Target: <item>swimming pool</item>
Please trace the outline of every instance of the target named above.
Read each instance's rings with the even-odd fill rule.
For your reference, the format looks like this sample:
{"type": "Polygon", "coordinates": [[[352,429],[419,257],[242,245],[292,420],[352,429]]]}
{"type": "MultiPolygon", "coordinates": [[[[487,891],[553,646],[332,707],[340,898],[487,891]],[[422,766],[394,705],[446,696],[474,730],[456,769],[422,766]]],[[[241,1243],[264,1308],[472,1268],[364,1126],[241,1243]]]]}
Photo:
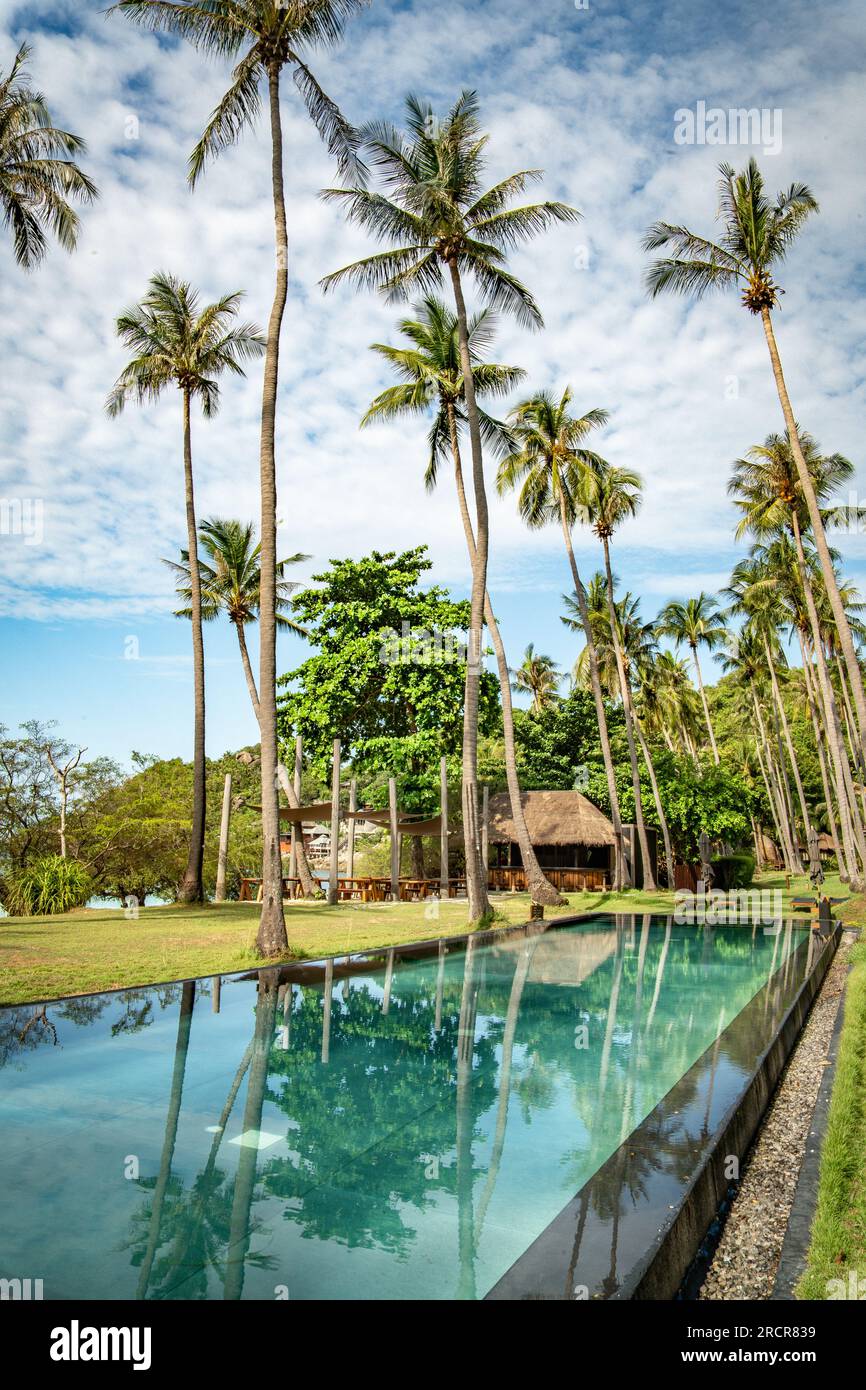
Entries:
{"type": "Polygon", "coordinates": [[[741,1055],[718,1040],[770,980],[790,989],[808,968],[809,932],[787,924],[697,928],[654,917],[599,917],[579,924],[513,931],[266,971],[0,1010],[0,1278],[41,1280],[45,1299],[482,1299],[702,1057],[713,1063],[708,1106],[747,1075],[779,1020],[771,1007],[741,1055]]]}

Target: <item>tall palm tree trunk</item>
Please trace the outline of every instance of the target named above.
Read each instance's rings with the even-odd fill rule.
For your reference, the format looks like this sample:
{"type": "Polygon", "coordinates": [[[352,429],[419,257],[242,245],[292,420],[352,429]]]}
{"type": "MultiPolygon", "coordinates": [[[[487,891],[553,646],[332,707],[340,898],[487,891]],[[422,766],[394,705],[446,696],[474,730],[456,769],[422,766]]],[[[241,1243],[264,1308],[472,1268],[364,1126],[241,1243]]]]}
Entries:
{"type": "Polygon", "coordinates": [[[850,627],[841,596],[812,479],[801,447],[794,415],[785,381],[769,308],[760,310],[774,376],[799,480],[807,506],[814,540],[854,697],[858,720],[861,748],[866,758],[866,695],[850,627]]]}
{"type": "Polygon", "coordinates": [[[674,873],[674,860],[668,825],[662,804],[656,776],[654,766],[643,730],[640,718],[635,714],[635,727],[645,763],[650,780],[656,812],[662,833],[666,859],[668,886],[671,890],[675,888],[674,873]]]}
{"type": "MultiPolygon", "coordinates": [[[[320,884],[311,872],[303,841],[303,836],[300,832],[296,839],[295,851],[298,875],[304,896],[309,897],[319,896],[321,892],[320,884]]],[[[235,623],[243,667],[253,708],[256,718],[260,723],[260,707],[259,698],[242,624],[235,623]]],[[[277,767],[278,782],[284,793],[291,808],[298,809],[301,803],[287,770],[282,762],[278,762],[277,767]]]]}
{"type": "Polygon", "coordinates": [[[864,817],[866,821],[866,763],[854,713],[852,709],[848,685],[843,666],[838,653],[835,653],[835,662],[845,715],[849,744],[854,765],[858,771],[861,787],[860,795],[864,817]]]}
{"type": "MultiPolygon", "coordinates": [[[[841,868],[844,862],[833,801],[834,792],[831,788],[824,748],[825,739],[822,733],[821,721],[813,684],[813,674],[803,635],[798,627],[798,634],[808,706],[818,758],[828,822],[837,863],[841,868]]],[[[838,803],[838,789],[836,789],[836,798],[838,803]]]]}
{"type": "Polygon", "coordinates": [[[808,839],[809,828],[811,823],[807,806],[802,780],[786,714],[779,687],[769,643],[765,635],[764,648],[768,663],[773,691],[780,717],[784,739],[796,787],[803,826],[804,839],[808,839]]]}
{"type": "Polygon", "coordinates": [[[770,706],[777,756],[778,777],[786,813],[794,855],[794,865],[802,866],[798,851],[798,834],[790,781],[784,750],[782,733],[778,709],[775,699],[773,699],[770,706]]]}
{"type": "Polygon", "coordinates": [[[720,763],[720,759],[710,715],[708,703],[702,678],[701,668],[698,653],[697,644],[692,644],[692,650],[693,660],[696,674],[697,682],[715,764],[717,767],[720,763]]]}
{"type": "MultiPolygon", "coordinates": [[[[839,653],[835,652],[835,663],[842,691],[844,703],[850,719],[852,729],[857,731],[859,743],[859,729],[852,708],[849,687],[839,653]]],[[[862,750],[858,750],[858,760],[862,767],[863,759],[862,750]]]]}
{"type": "MultiPolygon", "coordinates": [[[[858,869],[856,865],[855,832],[853,828],[853,818],[856,814],[856,804],[853,800],[853,790],[848,792],[848,783],[851,773],[842,740],[841,728],[834,694],[822,649],[822,657],[816,657],[817,683],[823,703],[823,715],[822,720],[824,735],[831,752],[830,777],[834,788],[842,841],[842,857],[839,861],[841,877],[854,882],[858,876],[858,869]],[[827,677],[827,689],[823,688],[821,660],[824,660],[824,673],[827,677]]],[[[809,644],[806,648],[810,665],[812,661],[813,646],[809,644]]]]}
{"type": "Polygon", "coordinates": [[[455,302],[465,401],[471,446],[473,483],[476,517],[476,550],[472,570],[471,609],[464,701],[464,723],[462,761],[462,800],[467,886],[470,922],[477,922],[489,913],[487,875],[480,862],[479,847],[477,758],[479,685],[482,666],[482,633],[486,592],[489,543],[489,518],[484,477],[479,415],[476,399],[470,352],[467,314],[457,260],[451,259],[449,266],[455,302]]]}
{"type": "Polygon", "coordinates": [[[614,584],[608,538],[604,534],[602,538],[607,584],[607,602],[611,627],[611,632],[622,699],[635,802],[635,817],[642,860],[642,888],[646,891],[654,891],[656,887],[652,871],[647,836],[642,807],[640,777],[634,735],[630,685],[627,678],[619,636],[616,612],[613,600],[614,584]]]}
{"type": "MultiPolygon", "coordinates": [[[[824,707],[825,724],[834,768],[846,875],[852,887],[860,885],[860,871],[858,867],[855,840],[859,843],[862,839],[862,830],[851,783],[850,767],[843,748],[838,710],[823,651],[818,613],[808,574],[798,518],[794,509],[791,513],[800,582],[804,593],[812,638],[812,649],[816,660],[819,687],[824,707]]],[[[866,860],[861,851],[861,863],[866,864],[866,860]]]]}
{"type": "Polygon", "coordinates": [[[185,501],[191,589],[191,607],[193,654],[194,702],[193,811],[188,861],[178,895],[182,902],[200,902],[204,900],[203,867],[206,803],[205,732],[205,678],[201,590],[194,492],[191,435],[191,393],[186,386],[183,390],[183,436],[185,501]]]}
{"type": "Polygon", "coordinates": [[[586,592],[577,567],[565,507],[565,498],[560,496],[560,515],[564,539],[585,639],[590,671],[590,677],[610,804],[615,837],[614,891],[620,891],[625,885],[625,869],[621,813],[598,664],[597,652],[590,618],[586,592]]]}
{"type": "Polygon", "coordinates": [[[782,788],[775,768],[770,744],[756,692],[753,687],[751,691],[761,742],[763,747],[767,770],[765,779],[770,797],[771,808],[774,812],[779,838],[780,847],[787,871],[793,873],[797,871],[782,788]]]}
{"type": "MultiPolygon", "coordinates": [[[[513,709],[508,663],[499,628],[494,615],[488,589],[485,590],[485,621],[492,640],[498,668],[502,711],[506,774],[513,821],[527,883],[533,903],[555,906],[563,905],[564,899],[544,875],[538,863],[525,820],[516,763],[513,709]]],[[[446,407],[459,508],[471,564],[474,569],[476,548],[472,522],[465,491],[455,409],[450,401],[446,407]]]]}
{"type": "Polygon", "coordinates": [[[275,431],[279,362],[280,334],[288,293],[288,244],[283,179],[283,163],[279,81],[279,67],[273,62],[268,69],[269,104],[272,141],[272,183],[275,229],[276,270],[275,291],[269,323],[263,385],[260,450],[261,523],[260,528],[260,710],[262,826],[263,834],[262,904],[256,947],[263,956],[279,955],[288,945],[284,917],[277,781],[276,670],[276,486],[275,431]]]}
{"type": "Polygon", "coordinates": [[[755,739],[755,748],[764,785],[777,842],[782,853],[787,862],[783,841],[782,831],[775,794],[764,761],[764,757],[762,749],[762,740],[756,734],[755,739]]]}

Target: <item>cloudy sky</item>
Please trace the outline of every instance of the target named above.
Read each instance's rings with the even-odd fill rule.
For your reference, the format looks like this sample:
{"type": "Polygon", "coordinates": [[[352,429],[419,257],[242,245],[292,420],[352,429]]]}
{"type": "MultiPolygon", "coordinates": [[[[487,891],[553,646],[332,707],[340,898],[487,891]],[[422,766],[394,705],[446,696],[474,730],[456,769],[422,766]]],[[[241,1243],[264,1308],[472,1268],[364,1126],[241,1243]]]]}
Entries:
{"type": "MultiPolygon", "coordinates": [[[[640,237],[659,216],[713,233],[716,164],[757,156],[773,190],[799,178],[812,184],[822,207],[784,269],[785,298],[776,328],[796,413],[826,449],[848,454],[865,484],[861,424],[864,401],[864,23],[862,0],[786,0],[762,9],[745,0],[579,0],[472,0],[373,0],[337,50],[313,58],[320,81],[353,121],[399,114],[410,90],[444,110],[464,86],[478,89],[489,132],[489,182],[518,167],[544,167],[544,193],[576,205],[583,220],[551,232],[513,258],[513,269],[535,291],[547,324],[538,335],[503,321],[495,355],[527,369],[531,387],[574,388],[578,407],[605,406],[611,421],[595,444],[611,461],[637,469],[645,480],[644,509],[614,539],[615,568],[651,618],[665,601],[722,585],[738,552],[725,491],[731,461],[781,423],[761,330],[732,295],[694,304],[645,298],[640,237]],[[765,108],[772,138],[752,146],[678,143],[676,112],[711,108],[765,108]]],[[[273,285],[268,143],[260,127],[212,167],[193,195],[184,181],[186,158],[226,83],[226,69],[103,10],[103,0],[0,0],[0,68],[6,69],[21,41],[33,43],[32,71],[58,122],[87,139],[86,167],[101,188],[73,258],[55,248],[36,274],[23,274],[0,235],[0,498],[41,502],[43,535],[0,534],[0,722],[56,718],[65,737],[126,761],[131,750],[191,755],[189,627],[172,617],[172,579],[162,563],[185,543],[178,401],[106,419],[103,401],[124,360],[112,323],[159,268],[190,279],[207,299],[241,288],[247,316],[265,323],[273,285]]],[[[394,338],[396,310],[350,290],[322,298],[319,278],[369,249],[367,240],[316,194],[336,179],[330,162],[289,83],[284,100],[292,273],[279,412],[280,547],[313,554],[297,575],[305,579],[333,557],[427,544],[436,581],[467,592],[467,563],[448,478],[431,498],[423,489],[424,422],[358,432],[358,417],[388,380],[368,344],[394,338]]],[[[576,651],[559,618],[567,571],[557,532],[529,535],[508,500],[493,505],[490,583],[513,664],[529,640],[570,668],[576,651]]],[[[199,515],[256,516],[260,372],[226,385],[220,417],[194,426],[199,515]]],[[[254,740],[255,730],[230,631],[217,624],[207,630],[209,753],[254,740]]],[[[861,537],[839,537],[847,571],[866,588],[866,548],[861,537]]],[[[577,536],[578,563],[588,575],[600,563],[599,545],[589,533],[577,536]]],[[[281,638],[282,669],[303,658],[302,644],[281,638]]]]}

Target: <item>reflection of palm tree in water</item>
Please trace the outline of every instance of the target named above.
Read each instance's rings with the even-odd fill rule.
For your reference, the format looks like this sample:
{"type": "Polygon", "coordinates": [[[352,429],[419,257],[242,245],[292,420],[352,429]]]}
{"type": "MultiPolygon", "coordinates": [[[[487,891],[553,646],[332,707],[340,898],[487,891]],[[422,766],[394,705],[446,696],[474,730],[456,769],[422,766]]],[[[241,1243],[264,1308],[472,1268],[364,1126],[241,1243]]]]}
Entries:
{"type": "MultiPolygon", "coordinates": [[[[243,1134],[250,1135],[259,1133],[268,1074],[268,1066],[274,1031],[278,993],[278,971],[263,970],[258,973],[257,1000],[251,1062],[243,1120],[243,1134]]],[[[240,1146],[231,1217],[224,1283],[224,1300],[236,1300],[242,1296],[245,1265],[251,1235],[250,1212],[255,1183],[258,1148],[253,1144],[240,1146]]]]}
{"type": "Polygon", "coordinates": [[[632,1128],[631,1120],[637,1069],[643,1041],[641,1026],[643,979],[650,928],[650,916],[644,915],[638,958],[634,1006],[632,1015],[631,1040],[621,1124],[619,1149],[609,1195],[613,1207],[611,1227],[611,1257],[609,1271],[601,1285],[606,1297],[610,1297],[619,1287],[616,1270],[622,1195],[624,1188],[628,1188],[633,1202],[642,1185],[639,1172],[629,1161],[630,1156],[625,1141],[632,1128]]]}
{"type": "Polygon", "coordinates": [[[219,1258],[224,1244],[225,1232],[213,1229],[224,1212],[224,1202],[216,1202],[218,1191],[224,1179],[216,1167],[219,1148],[237,1096],[251,1060],[253,1046],[250,1042],[234,1077],[217,1124],[205,1166],[195,1183],[190,1195],[189,1210],[181,1221],[167,1264],[172,1277],[176,1280],[179,1272],[199,1263],[221,1265],[219,1258]],[[194,1251],[198,1251],[198,1259],[190,1258],[194,1251]]]}
{"type": "MultiPolygon", "coordinates": [[[[584,1186],[581,1196],[578,1222],[566,1279],[565,1296],[570,1299],[574,1296],[574,1276],[591,1200],[599,1216],[611,1221],[611,1259],[609,1271],[601,1286],[606,1298],[617,1290],[616,1266],[622,1194],[626,1186],[634,1198],[642,1188],[641,1164],[636,1164],[623,1142],[630,1132],[637,1066],[643,1043],[641,1024],[644,973],[652,919],[644,915],[638,957],[629,1057],[622,1108],[619,1151],[609,1178],[601,1170],[584,1186]]],[[[613,978],[599,1076],[599,1088],[593,1123],[593,1141],[590,1152],[590,1166],[595,1171],[601,1120],[608,1086],[610,1057],[621,989],[624,961],[624,930],[617,919],[617,939],[613,978]]],[[[660,990],[670,931],[669,926],[660,960],[650,1017],[654,1012],[660,990]]]]}
{"type": "Polygon", "coordinates": [[[479,1202],[475,1228],[475,1250],[480,1242],[485,1216],[497,1179],[505,1140],[511,1087],[511,1073],[515,1038],[522,996],[537,943],[537,938],[525,942],[517,958],[505,1020],[498,1083],[499,1096],[496,1123],[486,1183],[479,1202]]]}
{"type": "Polygon", "coordinates": [[[456,1125],[459,1276],[457,1298],[471,1300],[476,1298],[475,1267],[475,1238],[473,1208],[473,1175],[472,1142],[474,1123],[471,1090],[478,991],[479,986],[475,976],[475,944],[471,935],[467,940],[464,962],[464,974],[458,1027],[457,1054],[456,1125]]]}
{"type": "Polygon", "coordinates": [[[161,1221],[170,1179],[179,1118],[195,993],[195,981],[185,981],[182,987],[174,1065],[173,1069],[169,1105],[159,1171],[154,1190],[147,1241],[142,1261],[136,1293],[138,1299],[146,1298],[154,1257],[158,1246],[161,1221]]]}

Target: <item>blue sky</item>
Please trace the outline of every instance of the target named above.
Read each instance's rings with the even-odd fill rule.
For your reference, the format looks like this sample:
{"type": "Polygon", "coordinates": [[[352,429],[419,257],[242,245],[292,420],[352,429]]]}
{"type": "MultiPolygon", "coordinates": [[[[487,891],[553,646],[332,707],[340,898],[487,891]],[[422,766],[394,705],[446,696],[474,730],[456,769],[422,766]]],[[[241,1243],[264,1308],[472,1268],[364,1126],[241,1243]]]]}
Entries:
{"type": "MultiPolygon", "coordinates": [[[[761,331],[731,296],[693,305],[644,298],[640,238],[648,223],[662,216],[712,232],[717,162],[757,155],[772,188],[799,178],[811,183],[823,207],[787,264],[778,333],[796,412],[825,447],[850,456],[863,488],[863,73],[866,32],[860,0],[793,0],[762,11],[741,3],[545,3],[374,0],[336,52],[315,57],[314,71],[352,119],[399,115],[403,95],[412,89],[444,108],[465,84],[478,88],[490,137],[490,182],[517,167],[545,167],[544,192],[577,205],[583,221],[554,231],[513,258],[514,270],[535,290],[548,326],[534,336],[503,320],[495,355],[527,368],[529,387],[574,385],[578,407],[606,406],[612,419],[595,443],[608,458],[643,473],[645,506],[615,539],[614,566],[650,618],[665,601],[721,585],[738,554],[725,489],[731,461],[780,423],[761,331]],[[781,110],[781,149],[677,145],[674,113],[698,104],[781,110]]],[[[264,323],[270,305],[272,244],[267,141],[259,129],[215,165],[193,196],[185,186],[185,159],[225,84],[226,72],[185,47],[149,35],[87,0],[6,0],[0,15],[0,68],[25,38],[34,44],[33,73],[60,122],[88,139],[87,167],[102,189],[73,259],[54,249],[38,273],[25,277],[0,239],[0,498],[38,499],[45,509],[41,542],[0,535],[0,722],[55,718],[64,736],[126,762],[131,750],[190,756],[189,628],[172,617],[171,578],[161,561],[185,543],[177,402],[106,420],[101,405],[124,360],[111,324],[158,268],[189,277],[207,297],[243,288],[246,315],[264,323]]],[[[290,89],[285,100],[292,290],[285,332],[278,449],[282,548],[314,555],[298,574],[305,578],[336,556],[429,544],[435,580],[465,594],[468,568],[447,477],[431,499],[422,489],[424,424],[357,431],[358,418],[387,380],[368,345],[394,339],[396,310],[349,291],[322,299],[319,277],[369,249],[365,238],[315,197],[335,173],[290,89]]],[[[558,620],[567,574],[558,533],[526,534],[507,499],[492,507],[491,588],[513,664],[529,640],[570,668],[577,648],[558,620]]],[[[221,416],[194,425],[199,513],[256,517],[258,375],[226,385],[221,416]]],[[[231,632],[215,624],[207,630],[209,752],[215,755],[256,738],[231,632]]],[[[838,537],[847,572],[866,588],[863,539],[838,537]]],[[[588,575],[601,558],[593,536],[577,534],[578,561],[588,575]]],[[[303,657],[303,645],[286,637],[278,653],[284,670],[303,657]]]]}

